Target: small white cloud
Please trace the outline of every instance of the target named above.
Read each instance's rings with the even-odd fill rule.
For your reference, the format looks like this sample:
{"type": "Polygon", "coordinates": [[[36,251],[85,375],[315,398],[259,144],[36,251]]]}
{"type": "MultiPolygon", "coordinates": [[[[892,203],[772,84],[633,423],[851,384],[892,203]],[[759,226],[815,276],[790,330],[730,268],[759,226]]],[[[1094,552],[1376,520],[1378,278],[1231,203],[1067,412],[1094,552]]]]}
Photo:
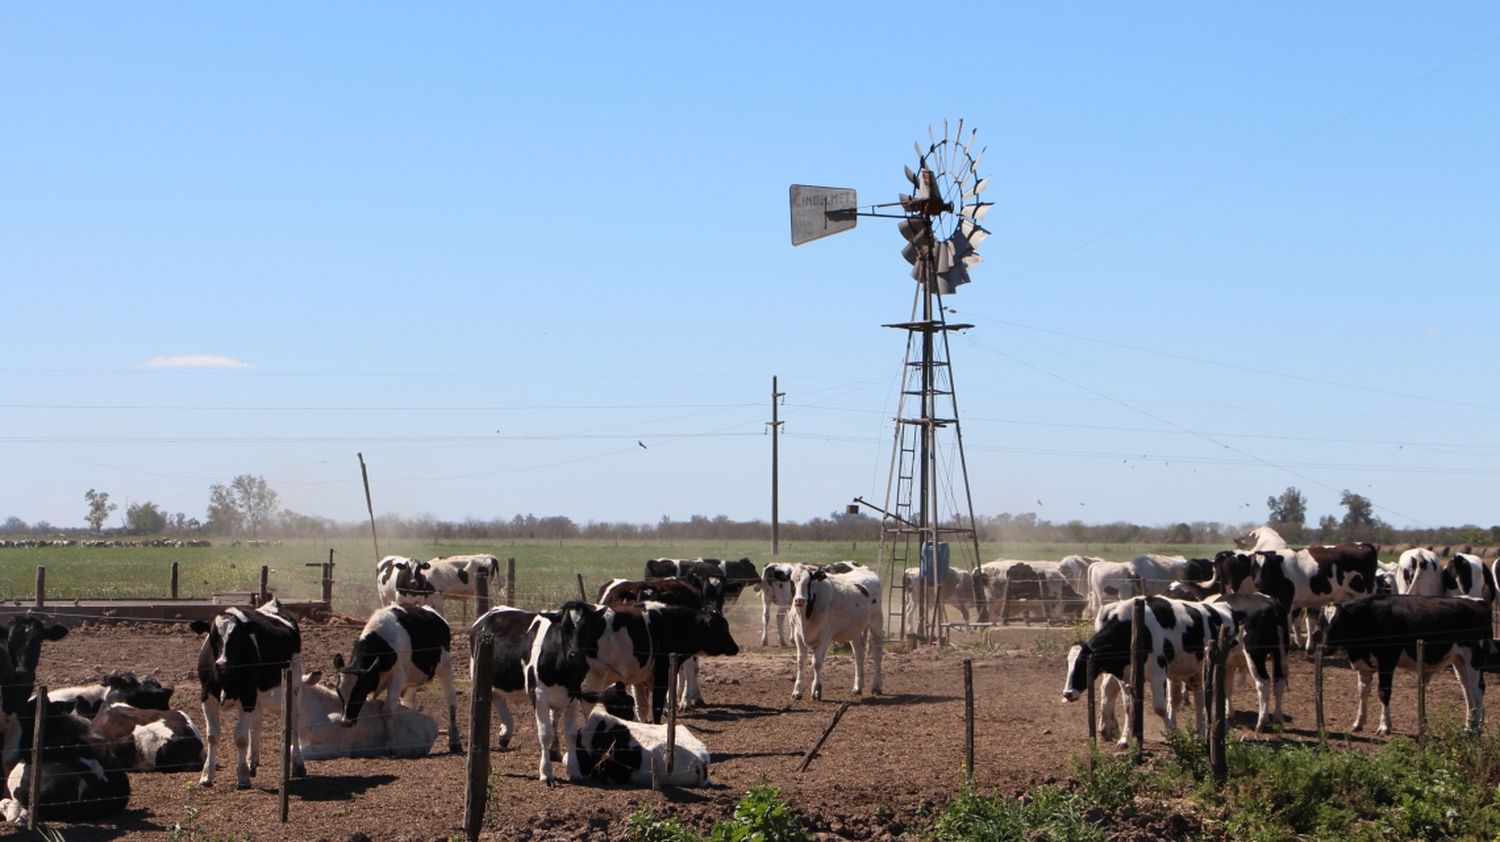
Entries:
{"type": "Polygon", "coordinates": [[[137,364],[137,368],[214,368],[245,369],[254,368],[250,363],[219,355],[160,355],[137,364]]]}
{"type": "Polygon", "coordinates": [[[1443,335],[1443,329],[1436,327],[1429,327],[1424,330],[1425,335],[1434,337],[1443,335]]]}

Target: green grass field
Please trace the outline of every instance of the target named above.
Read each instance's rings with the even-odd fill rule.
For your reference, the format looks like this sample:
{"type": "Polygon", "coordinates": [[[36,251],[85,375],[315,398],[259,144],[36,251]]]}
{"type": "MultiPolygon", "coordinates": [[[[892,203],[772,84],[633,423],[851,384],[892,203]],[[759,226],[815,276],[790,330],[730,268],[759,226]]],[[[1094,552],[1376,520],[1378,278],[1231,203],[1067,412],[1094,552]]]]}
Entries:
{"type": "MultiPolygon", "coordinates": [[[[334,608],[341,613],[360,616],[377,606],[374,576],[375,555],[369,541],[290,541],[268,548],[230,547],[227,542],[208,548],[0,548],[0,599],[26,601],[35,597],[36,567],[45,565],[47,599],[164,597],[169,593],[170,565],[179,563],[179,596],[205,598],[216,592],[256,591],[261,565],[269,565],[272,591],[289,598],[316,598],[320,592],[320,565],[334,549],[335,573],[334,608]]],[[[577,574],[582,574],[591,597],[601,582],[614,577],[639,578],[647,558],[668,557],[750,558],[759,566],[772,559],[769,542],[679,541],[454,542],[401,541],[381,543],[381,553],[425,558],[466,553],[492,553],[503,559],[516,558],[518,603],[527,608],[552,607],[577,595],[577,574]]],[[[1059,544],[983,544],[982,558],[1059,559],[1072,552],[1123,561],[1145,552],[1209,556],[1222,547],[1185,545],[1075,545],[1059,544]]],[[[779,561],[821,563],[849,559],[873,566],[879,547],[877,542],[782,542],[779,561]]],[[[757,600],[742,600],[741,611],[759,611],[757,600]]]]}

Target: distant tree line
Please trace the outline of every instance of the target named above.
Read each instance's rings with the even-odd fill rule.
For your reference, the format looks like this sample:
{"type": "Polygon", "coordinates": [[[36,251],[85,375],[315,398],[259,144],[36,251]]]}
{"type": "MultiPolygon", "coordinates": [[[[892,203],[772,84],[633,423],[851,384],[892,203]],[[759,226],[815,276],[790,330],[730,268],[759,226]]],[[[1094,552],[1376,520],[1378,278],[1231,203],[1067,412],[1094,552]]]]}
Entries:
{"type": "MultiPolygon", "coordinates": [[[[368,534],[367,522],[340,522],[279,507],[279,497],[263,477],[245,474],[210,486],[208,508],[203,521],[181,512],[169,513],[150,501],[129,504],[119,530],[104,529],[105,520],[118,507],[109,501],[109,494],[90,488],[85,494],[84,527],[59,527],[42,520],[31,524],[14,515],[0,523],[0,536],[78,536],[108,532],[136,536],[273,536],[283,538],[361,538],[368,534]]],[[[694,515],[683,521],[664,516],[654,523],[591,520],[581,524],[564,515],[537,516],[533,514],[449,520],[426,514],[413,517],[383,515],[376,520],[381,535],[393,539],[438,541],[612,539],[643,540],[770,541],[772,528],[767,520],[735,520],[723,515],[694,515]]],[[[1296,487],[1267,499],[1267,522],[1294,545],[1362,540],[1383,544],[1500,544],[1500,526],[1469,525],[1399,530],[1375,516],[1371,500],[1347,490],[1341,494],[1342,517],[1327,513],[1309,526],[1306,499],[1296,487]]],[[[976,517],[980,541],[1094,544],[1227,544],[1261,522],[1232,523],[1200,521],[1150,525],[1120,522],[1090,524],[1077,519],[1056,523],[1031,512],[976,517]]],[[[874,541],[880,538],[880,520],[863,513],[833,512],[827,516],[780,524],[780,538],[789,541],[874,541]]]]}

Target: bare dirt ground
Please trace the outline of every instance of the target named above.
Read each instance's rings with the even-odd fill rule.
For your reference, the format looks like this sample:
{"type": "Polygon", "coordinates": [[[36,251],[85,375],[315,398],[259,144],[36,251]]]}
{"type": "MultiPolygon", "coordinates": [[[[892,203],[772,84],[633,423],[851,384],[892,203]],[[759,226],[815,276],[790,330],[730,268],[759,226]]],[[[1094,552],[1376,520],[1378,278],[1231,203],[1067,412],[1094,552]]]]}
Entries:
{"type": "MultiPolygon", "coordinates": [[[[963,772],[962,657],[973,658],[976,701],[976,780],[981,789],[1016,793],[1031,784],[1067,779],[1087,749],[1084,705],[1060,703],[1068,630],[1005,629],[983,650],[887,654],[883,696],[864,699],[851,708],[806,773],[795,769],[853,686],[850,657],[829,657],[823,701],[790,701],[795,662],[784,649],[758,647],[759,628],[737,630],[741,641],[751,641],[740,657],[707,661],[702,673],[708,708],[687,712],[681,719],[713,752],[712,787],[659,794],[647,790],[562,783],[550,788],[536,780],[538,750],[529,713],[517,715],[518,730],[509,750],[492,753],[495,787],[485,825],[486,839],[621,839],[627,815],[643,805],[701,827],[728,816],[746,789],[763,781],[780,788],[811,829],[830,838],[897,839],[958,788],[963,772]]],[[[227,718],[216,787],[199,790],[196,773],[133,774],[130,808],[118,821],[98,826],[60,825],[67,840],[159,839],[181,826],[180,839],[278,839],[347,840],[359,832],[373,840],[442,840],[461,830],[464,780],[463,756],[438,754],[415,760],[362,759],[308,762],[310,777],[293,781],[289,825],[278,822],[279,726],[267,710],[263,762],[253,789],[233,790],[232,716],[227,718]]],[[[46,644],[39,680],[55,687],[86,682],[111,669],[159,670],[162,681],[179,687],[173,702],[202,724],[194,667],[200,639],[182,626],[135,624],[77,629],[60,642],[46,644]]],[[[1281,738],[1307,739],[1314,721],[1311,664],[1295,657],[1287,709],[1293,718],[1281,738]]],[[[328,669],[333,652],[350,648],[358,626],[304,624],[305,666],[328,669]]],[[[1355,709],[1354,676],[1348,669],[1329,668],[1326,679],[1329,726],[1339,740],[1355,709]]],[[[1414,730],[1414,680],[1399,673],[1394,705],[1398,734],[1414,730]]],[[[1429,709],[1462,705],[1455,680],[1439,678],[1430,684],[1429,709]]],[[[1248,685],[1236,693],[1241,735],[1253,721],[1253,692],[1248,685]]],[[[441,695],[434,686],[418,693],[419,704],[442,724],[441,695]]],[[[1160,746],[1160,721],[1147,710],[1147,749],[1160,746]]],[[[456,635],[454,661],[467,671],[467,641],[456,635]]],[[[467,687],[460,693],[460,726],[467,745],[467,687]]]]}

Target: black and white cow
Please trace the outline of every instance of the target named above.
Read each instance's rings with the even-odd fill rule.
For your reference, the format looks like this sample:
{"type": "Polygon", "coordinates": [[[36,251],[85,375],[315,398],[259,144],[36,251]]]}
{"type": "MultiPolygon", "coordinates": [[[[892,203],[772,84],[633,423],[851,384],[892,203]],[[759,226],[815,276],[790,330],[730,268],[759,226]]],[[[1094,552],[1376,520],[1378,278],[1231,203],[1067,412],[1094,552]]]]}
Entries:
{"type": "Polygon", "coordinates": [[[1483,726],[1483,670],[1492,646],[1492,617],[1490,605],[1474,598],[1403,595],[1371,595],[1338,605],[1329,624],[1325,641],[1325,651],[1344,650],[1359,678],[1359,709],[1350,730],[1359,732],[1364,727],[1372,678],[1377,678],[1382,717],[1376,733],[1383,736],[1391,732],[1389,703],[1394,672],[1398,669],[1414,671],[1418,668],[1414,644],[1421,639],[1424,643],[1423,681],[1450,664],[1462,686],[1470,727],[1477,730],[1483,726]]]}
{"type": "Polygon", "coordinates": [[[92,718],[93,731],[104,741],[108,754],[121,769],[140,772],[163,771],[188,771],[201,768],[204,760],[204,745],[195,724],[184,712],[176,710],[144,709],[123,703],[109,703],[92,718]]]}
{"type": "Polygon", "coordinates": [[[761,595],[762,607],[762,646],[768,646],[770,624],[773,608],[775,612],[775,622],[778,635],[778,646],[786,647],[785,626],[785,619],[792,602],[791,576],[794,565],[782,563],[767,563],[762,570],[761,595]]]}
{"type": "Polygon", "coordinates": [[[304,675],[296,734],[304,760],[323,760],[341,757],[365,757],[388,756],[403,758],[427,756],[440,730],[436,720],[420,711],[402,707],[392,716],[362,716],[352,726],[344,724],[344,703],[335,690],[320,684],[322,673],[316,670],[304,675]]]}
{"type": "Polygon", "coordinates": [[[594,709],[578,730],[568,762],[570,780],[641,786],[650,786],[654,779],[662,784],[682,787],[701,786],[708,784],[709,753],[702,741],[681,723],[676,728],[672,772],[668,775],[666,726],[642,723],[622,719],[603,710],[594,709]]]}
{"type": "MultiPolygon", "coordinates": [[[[651,603],[682,607],[701,612],[722,613],[724,598],[722,579],[715,576],[693,578],[665,577],[636,581],[614,579],[600,588],[598,603],[609,608],[620,608],[651,603]]],[[[681,707],[686,708],[705,705],[698,679],[699,663],[696,655],[682,660],[679,671],[679,687],[675,690],[679,695],[681,707]]]]}
{"type": "Polygon", "coordinates": [[[1373,544],[1359,543],[1345,545],[1257,551],[1253,580],[1254,589],[1278,601],[1290,613],[1295,609],[1303,609],[1307,652],[1311,652],[1315,643],[1313,625],[1323,623],[1322,608],[1374,593],[1377,584],[1378,550],[1373,544]]]}
{"type": "Polygon", "coordinates": [[[340,653],[335,654],[333,664],[338,673],[339,694],[344,701],[342,725],[354,726],[367,698],[372,699],[384,691],[386,697],[383,715],[394,716],[399,713],[403,696],[409,704],[417,688],[435,679],[439,681],[445,695],[449,722],[448,748],[451,753],[462,753],[462,744],[457,726],[456,699],[451,660],[451,631],[448,623],[434,607],[420,605],[389,605],[372,613],[355,644],[347,664],[340,653]]]}
{"type": "Polygon", "coordinates": [[[1443,589],[1440,560],[1436,553],[1426,548],[1417,547],[1401,552],[1396,565],[1396,593],[1435,596],[1443,595],[1443,589]]]}
{"type": "Polygon", "coordinates": [[[141,679],[132,672],[116,672],[102,677],[95,684],[61,688],[49,691],[48,702],[61,703],[85,717],[93,717],[111,704],[120,703],[144,710],[168,710],[175,687],[161,685],[155,677],[151,676],[141,679]]]}
{"type": "Polygon", "coordinates": [[[390,555],[381,559],[377,564],[377,590],[381,605],[394,604],[403,596],[413,596],[413,593],[402,594],[398,588],[403,583],[409,588],[416,584],[415,577],[412,572],[422,562],[405,556],[390,555]]]}
{"type": "MultiPolygon", "coordinates": [[[[1207,602],[1226,606],[1230,609],[1235,631],[1235,648],[1243,654],[1243,666],[1250,674],[1257,692],[1258,712],[1255,731],[1263,731],[1271,723],[1284,721],[1283,705],[1287,682],[1287,669],[1290,626],[1288,615],[1281,605],[1265,594],[1221,594],[1208,597],[1207,602]]],[[[1231,650],[1225,676],[1232,678],[1238,661],[1231,650]]],[[[1226,700],[1232,695],[1231,683],[1226,681],[1226,700]]],[[[1232,717],[1232,700],[1227,707],[1232,717]]]]}
{"type": "MultiPolygon", "coordinates": [[[[977,620],[986,591],[981,585],[977,600],[974,580],[972,571],[948,567],[942,579],[941,595],[944,605],[951,606],[959,611],[966,628],[971,628],[970,608],[974,607],[977,620]]],[[[918,626],[919,604],[918,596],[923,586],[918,580],[920,568],[906,568],[902,575],[907,601],[905,610],[907,629],[914,629],[918,626]]],[[[930,610],[937,584],[930,577],[925,586],[930,610]]],[[[1063,581],[1059,574],[1058,581],[1063,581]]]]}
{"type": "Polygon", "coordinates": [[[1455,553],[1449,557],[1443,576],[1444,594],[1451,596],[1465,596],[1482,600],[1487,603],[1493,603],[1496,598],[1496,584],[1491,569],[1476,555],[1465,553],[1455,553]]]}
{"type": "MultiPolygon", "coordinates": [[[[130,783],[127,775],[103,749],[88,720],[68,710],[65,705],[48,705],[44,718],[41,763],[41,788],[36,806],[36,818],[45,821],[92,821],[109,817],[125,810],[130,797],[130,783]]],[[[29,792],[33,771],[31,761],[35,735],[34,726],[38,700],[26,699],[10,710],[5,734],[6,780],[10,796],[0,801],[0,814],[17,825],[27,822],[33,806],[29,792]]]]}
{"type": "Polygon", "coordinates": [[[829,572],[829,568],[798,564],[793,571],[793,631],[797,652],[797,669],[792,698],[802,698],[803,668],[810,648],[812,652],[812,699],[822,699],[822,669],[828,647],[835,642],[849,642],[852,648],[855,674],[853,692],[857,695],[863,694],[865,653],[867,646],[872,650],[873,666],[872,694],[877,695],[882,691],[883,631],[884,618],[881,609],[881,582],[875,571],[857,565],[842,573],[829,572]]]}
{"type": "Polygon", "coordinates": [[[478,583],[478,573],[483,572],[488,579],[487,588],[493,588],[498,572],[499,559],[494,555],[476,554],[434,558],[425,562],[393,555],[382,560],[380,570],[382,599],[387,603],[409,600],[425,603],[441,612],[445,598],[469,599],[474,597],[478,583]],[[391,561],[390,572],[391,584],[386,586],[384,564],[391,561]]]}
{"type": "MultiPolygon", "coordinates": [[[[1182,601],[1152,595],[1146,599],[1145,623],[1150,647],[1145,678],[1151,689],[1153,708],[1168,732],[1176,731],[1176,722],[1167,694],[1167,682],[1181,682],[1192,692],[1196,724],[1201,734],[1205,717],[1201,680],[1205,641],[1216,637],[1222,627],[1235,632],[1232,610],[1226,605],[1182,601]]],[[[1116,714],[1116,701],[1123,695],[1125,704],[1130,705],[1129,690],[1122,679],[1130,663],[1130,642],[1136,598],[1105,605],[1097,614],[1094,633],[1086,643],[1072,647],[1068,655],[1063,702],[1075,702],[1087,689],[1086,661],[1092,660],[1096,676],[1105,676],[1103,697],[1099,711],[1100,733],[1107,740],[1118,734],[1122,746],[1128,742],[1129,733],[1121,733],[1116,714]]]]}
{"type": "Polygon", "coordinates": [[[26,614],[13,616],[0,630],[0,638],[4,643],[4,648],[12,677],[0,687],[0,708],[9,713],[19,710],[32,693],[43,641],[58,641],[68,634],[66,627],[50,623],[42,615],[26,614]]]}
{"type": "MultiPolygon", "coordinates": [[[[197,672],[202,689],[202,704],[209,746],[200,779],[201,786],[211,786],[216,765],[222,708],[240,708],[235,731],[237,789],[248,789],[258,763],[263,701],[277,698],[284,670],[290,667],[294,676],[301,676],[301,638],[296,622],[281,615],[280,601],[274,599],[257,609],[229,608],[210,622],[195,620],[190,625],[194,632],[206,635],[199,653],[197,672]]],[[[297,742],[292,745],[293,772],[298,776],[306,775],[297,742]]],[[[297,709],[300,683],[294,680],[291,687],[294,716],[297,709]]]]}
{"type": "Polygon", "coordinates": [[[646,562],[645,578],[669,577],[698,578],[705,581],[710,577],[717,577],[723,581],[724,599],[723,604],[732,607],[737,601],[744,588],[750,586],[758,590],[761,586],[761,575],[748,557],[735,560],[705,559],[651,559],[646,562]]]}

